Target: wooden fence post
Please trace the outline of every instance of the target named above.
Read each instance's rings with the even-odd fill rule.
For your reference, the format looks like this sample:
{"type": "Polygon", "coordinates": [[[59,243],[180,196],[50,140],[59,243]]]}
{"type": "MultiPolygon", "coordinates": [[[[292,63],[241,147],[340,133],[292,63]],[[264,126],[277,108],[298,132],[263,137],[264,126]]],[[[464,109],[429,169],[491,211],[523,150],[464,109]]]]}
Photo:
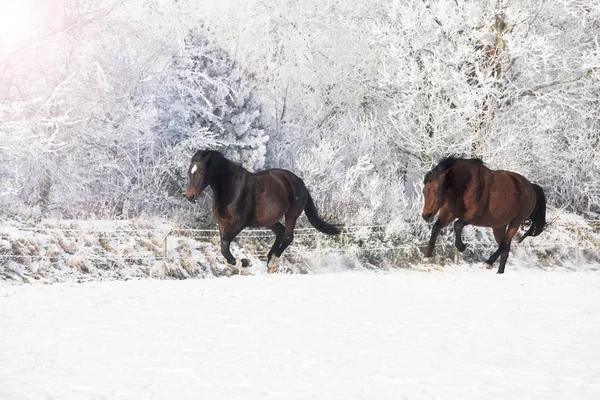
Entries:
{"type": "Polygon", "coordinates": [[[322,255],[321,250],[322,252],[321,239],[321,235],[319,234],[317,234],[317,249],[319,264],[319,268],[322,268],[323,261],[322,260],[322,255]]]}
{"type": "Polygon", "coordinates": [[[580,266],[580,251],[579,247],[580,237],[579,227],[577,225],[576,230],[576,234],[575,251],[576,265],[578,269],[580,266]]]}
{"type": "Polygon", "coordinates": [[[168,265],[167,259],[168,255],[168,238],[171,233],[172,230],[169,230],[165,236],[164,238],[163,245],[163,268],[161,276],[161,280],[164,280],[166,277],[166,273],[168,265]]]}

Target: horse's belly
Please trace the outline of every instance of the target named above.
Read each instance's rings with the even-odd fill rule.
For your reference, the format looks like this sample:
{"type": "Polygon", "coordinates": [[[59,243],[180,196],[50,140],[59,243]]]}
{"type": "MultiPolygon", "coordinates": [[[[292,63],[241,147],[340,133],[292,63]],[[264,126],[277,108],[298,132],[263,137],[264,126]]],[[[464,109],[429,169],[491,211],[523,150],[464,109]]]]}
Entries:
{"type": "Polygon", "coordinates": [[[491,215],[484,216],[485,217],[477,219],[470,223],[471,225],[485,227],[496,228],[508,225],[512,218],[500,217],[495,217],[491,215]]]}
{"type": "Polygon", "coordinates": [[[497,203],[489,207],[486,213],[485,213],[479,218],[474,220],[472,224],[475,225],[495,228],[505,226],[507,225],[521,213],[521,210],[508,205],[513,203],[508,201],[504,203],[497,203]]]}
{"type": "Polygon", "coordinates": [[[250,226],[255,227],[269,227],[273,225],[282,219],[285,213],[289,207],[287,205],[274,203],[267,204],[263,204],[257,203],[254,214],[250,221],[250,226]]]}

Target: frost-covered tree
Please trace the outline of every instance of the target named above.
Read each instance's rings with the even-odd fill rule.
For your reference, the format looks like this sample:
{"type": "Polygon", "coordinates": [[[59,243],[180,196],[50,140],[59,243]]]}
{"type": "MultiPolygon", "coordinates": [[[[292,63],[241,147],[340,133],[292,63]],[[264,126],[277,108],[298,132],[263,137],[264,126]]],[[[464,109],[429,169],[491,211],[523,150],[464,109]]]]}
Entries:
{"type": "Polygon", "coordinates": [[[187,169],[191,154],[201,148],[218,148],[231,158],[242,163],[251,170],[262,169],[265,162],[266,144],[268,137],[262,125],[260,107],[254,99],[250,90],[244,85],[235,63],[223,49],[211,45],[204,35],[192,30],[185,38],[183,49],[175,56],[164,86],[165,90],[160,95],[157,105],[159,112],[156,132],[169,147],[166,173],[174,179],[172,183],[180,189],[187,184],[187,169]]]}
{"type": "Polygon", "coordinates": [[[600,59],[596,40],[589,36],[590,30],[600,33],[599,17],[582,3],[569,1],[555,2],[551,5],[536,1],[520,3],[501,1],[487,3],[453,2],[430,3],[417,1],[387,8],[382,15],[381,36],[386,37],[384,70],[388,72],[381,81],[387,85],[387,90],[398,93],[387,115],[396,127],[395,132],[410,152],[418,156],[412,165],[421,171],[443,154],[454,153],[484,158],[492,167],[516,170],[545,186],[554,205],[584,212],[598,197],[598,191],[585,184],[590,171],[598,171],[598,144],[584,138],[594,136],[590,117],[598,111],[598,105],[592,95],[600,89],[599,73],[600,59]],[[587,160],[585,168],[573,160],[582,156],[587,160]],[[419,15],[418,24],[413,23],[415,15],[419,15]],[[587,200],[581,202],[572,200],[582,197],[587,200]]]}
{"type": "Polygon", "coordinates": [[[13,205],[3,209],[8,213],[22,205],[37,208],[41,214],[65,217],[133,217],[143,213],[152,215],[188,209],[180,194],[190,157],[198,147],[224,146],[231,157],[253,168],[263,167],[267,136],[260,123],[261,112],[250,91],[245,87],[233,61],[226,52],[213,45],[200,33],[189,35],[190,30],[175,23],[182,16],[171,5],[158,2],[117,2],[97,0],[71,0],[63,2],[55,24],[39,32],[37,36],[15,51],[2,54],[0,65],[4,72],[1,84],[5,97],[1,99],[0,151],[3,203],[13,205]]]}
{"type": "Polygon", "coordinates": [[[551,205],[578,212],[598,212],[600,164],[598,147],[600,10],[596,5],[576,0],[470,1],[378,0],[371,2],[275,0],[271,2],[228,0],[218,2],[160,1],[62,0],[51,4],[52,22],[29,40],[1,55],[0,148],[0,202],[38,207],[47,215],[78,216],[131,216],[146,212],[166,214],[184,206],[179,201],[189,157],[197,147],[217,147],[252,170],[270,166],[289,168],[303,177],[323,208],[355,223],[380,223],[395,227],[419,217],[421,177],[440,156],[451,153],[482,157],[491,167],[515,170],[545,186],[551,205]]]}
{"type": "Polygon", "coordinates": [[[483,158],[491,167],[515,170],[545,186],[551,205],[579,212],[598,211],[598,171],[598,112],[600,19],[597,6],[576,0],[540,1],[404,1],[344,2],[333,0],[314,2],[244,2],[230,0],[213,9],[203,4],[197,5],[199,19],[236,54],[246,76],[258,90],[277,126],[269,144],[269,163],[294,169],[341,215],[356,223],[384,223],[394,227],[406,220],[418,220],[420,204],[422,175],[442,156],[450,153],[483,158]]]}

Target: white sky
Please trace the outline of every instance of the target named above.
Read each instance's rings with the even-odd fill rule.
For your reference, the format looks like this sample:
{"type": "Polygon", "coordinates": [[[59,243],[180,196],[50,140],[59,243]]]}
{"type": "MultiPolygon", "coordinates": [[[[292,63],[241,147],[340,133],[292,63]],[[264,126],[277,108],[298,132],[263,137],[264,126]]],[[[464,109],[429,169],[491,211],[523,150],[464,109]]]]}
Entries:
{"type": "Polygon", "coordinates": [[[45,1],[35,0],[0,0],[0,47],[12,47],[25,39],[43,26],[51,6],[56,4],[57,0],[49,0],[45,1]]]}

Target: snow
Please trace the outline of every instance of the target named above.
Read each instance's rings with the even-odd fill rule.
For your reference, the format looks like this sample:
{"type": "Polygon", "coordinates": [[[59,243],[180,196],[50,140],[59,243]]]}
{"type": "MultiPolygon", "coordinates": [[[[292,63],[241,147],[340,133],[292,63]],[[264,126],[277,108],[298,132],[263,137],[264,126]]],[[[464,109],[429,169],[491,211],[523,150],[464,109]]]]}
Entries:
{"type": "Polygon", "coordinates": [[[547,272],[524,268],[509,270],[503,276],[477,269],[457,268],[439,272],[352,273],[301,275],[246,276],[218,279],[173,281],[143,280],[99,282],[73,284],[0,286],[0,399],[402,399],[531,399],[600,398],[600,274],[587,272],[547,272]]]}

